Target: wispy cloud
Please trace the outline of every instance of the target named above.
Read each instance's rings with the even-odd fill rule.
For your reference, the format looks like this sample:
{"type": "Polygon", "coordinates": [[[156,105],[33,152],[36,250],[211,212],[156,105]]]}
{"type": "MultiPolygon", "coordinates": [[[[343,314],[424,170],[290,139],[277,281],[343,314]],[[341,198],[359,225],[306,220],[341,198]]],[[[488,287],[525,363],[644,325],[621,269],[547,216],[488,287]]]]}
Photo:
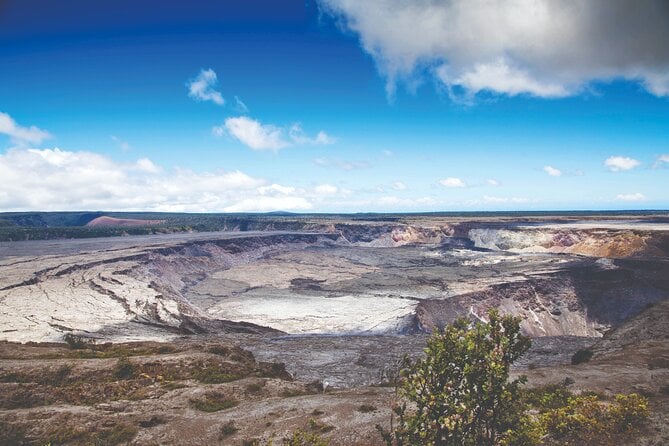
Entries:
{"type": "Polygon", "coordinates": [[[198,101],[210,101],[222,106],[225,102],[225,101],[220,92],[215,89],[218,84],[218,80],[215,71],[211,69],[201,69],[198,75],[187,83],[190,97],[198,101]]]}
{"type": "Polygon", "coordinates": [[[20,146],[33,145],[38,145],[51,136],[48,132],[40,129],[34,126],[26,127],[18,125],[14,119],[7,113],[0,112],[0,134],[4,134],[10,137],[11,141],[15,144],[20,146]]]}
{"type": "Polygon", "coordinates": [[[499,187],[500,186],[500,182],[498,180],[494,179],[487,179],[486,182],[489,186],[495,187],[499,187]]]}
{"type": "Polygon", "coordinates": [[[277,151],[283,148],[295,145],[316,145],[333,144],[336,140],[321,130],[316,136],[310,137],[304,132],[299,124],[294,124],[286,131],[284,128],[269,124],[263,124],[259,121],[246,116],[239,116],[226,119],[222,126],[216,126],[212,128],[212,133],[216,136],[222,136],[227,133],[245,145],[254,150],[268,150],[277,151]]]}
{"type": "Polygon", "coordinates": [[[123,152],[127,152],[132,149],[131,148],[130,144],[127,142],[116,136],[112,135],[110,138],[114,141],[123,152]]]}
{"type": "Polygon", "coordinates": [[[239,113],[247,113],[249,112],[249,108],[247,106],[238,96],[234,96],[236,108],[239,113]]]}
{"type": "Polygon", "coordinates": [[[358,161],[338,159],[328,158],[321,158],[323,157],[312,160],[314,164],[321,167],[327,167],[334,168],[347,171],[370,168],[371,164],[367,161],[358,161]]]}
{"type": "Polygon", "coordinates": [[[549,175],[554,177],[558,177],[562,176],[562,171],[549,165],[543,166],[543,170],[549,175]]]}
{"type": "Polygon", "coordinates": [[[646,199],[645,195],[641,193],[630,193],[626,194],[619,194],[616,196],[616,200],[618,201],[635,202],[645,201],[646,199]]]}
{"type": "Polygon", "coordinates": [[[407,189],[407,185],[403,182],[401,181],[397,181],[392,184],[392,188],[395,190],[400,191],[405,190],[407,189]]]}
{"type": "Polygon", "coordinates": [[[653,165],[653,168],[658,168],[665,167],[669,165],[669,154],[665,154],[658,156],[658,157],[653,165]]]}
{"type": "Polygon", "coordinates": [[[289,131],[289,136],[292,141],[296,144],[323,145],[335,144],[336,139],[330,136],[323,131],[319,131],[315,137],[310,137],[306,135],[299,123],[297,123],[292,125],[289,131]]]}
{"type": "Polygon", "coordinates": [[[528,198],[518,197],[510,197],[488,196],[487,195],[483,197],[483,203],[494,204],[503,204],[510,203],[519,204],[531,202],[528,198]]]}
{"type": "Polygon", "coordinates": [[[642,163],[635,159],[629,157],[619,156],[611,156],[604,161],[604,165],[611,171],[616,172],[630,170],[640,165],[642,163]]]}
{"type": "Polygon", "coordinates": [[[442,179],[438,181],[438,183],[445,187],[450,188],[463,188],[467,186],[465,182],[462,179],[454,177],[447,177],[449,178],[442,179]]]}

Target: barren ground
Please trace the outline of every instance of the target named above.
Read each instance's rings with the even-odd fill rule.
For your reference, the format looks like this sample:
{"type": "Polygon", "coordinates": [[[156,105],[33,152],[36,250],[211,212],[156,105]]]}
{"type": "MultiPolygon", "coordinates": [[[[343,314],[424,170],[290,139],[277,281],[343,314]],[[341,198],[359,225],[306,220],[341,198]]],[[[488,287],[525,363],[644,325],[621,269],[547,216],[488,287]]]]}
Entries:
{"type": "Polygon", "coordinates": [[[421,355],[426,334],[460,316],[479,318],[492,306],[523,318],[523,331],[535,338],[531,352],[519,362],[514,372],[529,375],[529,386],[567,381],[574,391],[590,390],[606,394],[637,391],[649,397],[654,410],[653,421],[637,444],[666,444],[669,379],[669,264],[666,225],[639,221],[573,222],[454,221],[425,217],[401,223],[305,223],[306,231],[208,233],[66,241],[13,242],[0,244],[0,342],[0,444],[240,444],[301,428],[328,436],[334,445],[380,445],[374,425],[388,423],[393,389],[385,386],[399,357],[421,355]],[[591,346],[596,356],[589,362],[573,367],[569,361],[576,350],[591,346]],[[95,343],[75,350],[62,343],[64,334],[79,334],[95,343]]]}

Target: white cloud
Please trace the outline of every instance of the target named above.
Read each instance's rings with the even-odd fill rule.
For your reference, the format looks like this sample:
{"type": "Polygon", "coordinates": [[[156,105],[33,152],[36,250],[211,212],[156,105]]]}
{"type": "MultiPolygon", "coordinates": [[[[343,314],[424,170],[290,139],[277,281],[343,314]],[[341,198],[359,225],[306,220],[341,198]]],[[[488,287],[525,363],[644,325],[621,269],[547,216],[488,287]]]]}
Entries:
{"type": "Polygon", "coordinates": [[[218,83],[217,75],[213,69],[201,69],[198,75],[187,83],[190,97],[198,101],[211,101],[219,105],[223,105],[225,102],[220,92],[215,89],[218,83]]]}
{"type": "Polygon", "coordinates": [[[641,193],[630,193],[628,194],[619,194],[616,196],[616,200],[621,201],[632,202],[636,202],[645,201],[646,199],[645,195],[641,193]]]}
{"type": "Polygon", "coordinates": [[[611,156],[605,160],[604,164],[609,170],[614,172],[630,170],[640,165],[640,161],[632,158],[620,156],[611,156]]]}
{"type": "Polygon", "coordinates": [[[326,158],[317,158],[313,160],[314,164],[321,167],[331,167],[336,168],[342,170],[348,171],[367,168],[371,167],[370,163],[366,161],[354,161],[338,159],[326,158]]]}
{"type": "Polygon", "coordinates": [[[230,206],[223,208],[223,212],[265,212],[275,210],[295,210],[300,211],[312,209],[312,204],[306,199],[302,197],[286,196],[288,197],[272,197],[263,196],[243,200],[230,206]]]}
{"type": "Polygon", "coordinates": [[[407,188],[406,184],[400,181],[397,181],[392,184],[392,188],[397,191],[406,190],[407,188]]]}
{"type": "Polygon", "coordinates": [[[462,179],[454,177],[449,177],[438,181],[440,182],[438,183],[445,187],[452,188],[462,188],[466,187],[466,184],[462,179]]]}
{"type": "MultiPolygon", "coordinates": [[[[283,130],[277,127],[270,125],[264,125],[253,119],[243,116],[226,119],[224,124],[225,128],[229,134],[253,150],[272,150],[276,151],[291,144],[284,139],[283,130]]],[[[218,136],[222,135],[224,132],[223,126],[213,128],[213,133],[218,136]]]]}
{"type": "Polygon", "coordinates": [[[136,165],[137,169],[149,173],[159,173],[161,170],[158,166],[153,163],[150,159],[146,158],[140,158],[142,159],[137,160],[136,165]]]}
{"type": "Polygon", "coordinates": [[[283,128],[267,124],[262,124],[261,122],[245,116],[227,118],[222,126],[216,126],[212,128],[212,133],[216,136],[223,136],[226,132],[253,150],[271,150],[276,151],[294,145],[312,145],[333,144],[336,140],[321,130],[315,137],[310,137],[304,132],[299,124],[293,124],[287,133],[283,128]]]}
{"type": "Polygon", "coordinates": [[[322,184],[315,187],[314,190],[317,194],[322,196],[325,195],[333,195],[338,193],[339,189],[335,186],[328,184],[322,184]]]}
{"type": "Polygon", "coordinates": [[[20,146],[31,145],[38,145],[51,136],[49,133],[34,126],[28,127],[23,127],[17,124],[9,114],[0,112],[0,133],[9,136],[12,142],[20,146]]]}
{"type": "Polygon", "coordinates": [[[658,156],[658,157],[653,165],[653,168],[658,168],[663,167],[667,165],[669,165],[669,154],[665,154],[658,156]]]}
{"type": "Polygon", "coordinates": [[[292,125],[289,131],[289,136],[295,144],[322,145],[327,145],[336,143],[336,139],[328,135],[323,131],[319,131],[315,137],[310,137],[306,135],[300,125],[297,123],[292,125]]]}
{"type": "Polygon", "coordinates": [[[277,184],[272,184],[268,186],[263,186],[258,188],[258,192],[262,195],[290,195],[296,193],[296,188],[289,186],[284,186],[277,184]]]}
{"type": "Polygon", "coordinates": [[[70,210],[93,209],[116,210],[145,210],[182,212],[307,210],[312,208],[316,195],[311,192],[280,184],[270,184],[263,179],[252,177],[240,171],[195,172],[183,169],[162,169],[146,157],[130,163],[117,162],[106,156],[84,151],[75,152],[58,149],[24,149],[14,148],[0,156],[0,210],[70,210]]]}
{"type": "Polygon", "coordinates": [[[562,171],[561,171],[558,169],[548,165],[547,165],[543,167],[543,170],[549,175],[554,177],[558,177],[562,175],[562,171]]]}
{"type": "Polygon", "coordinates": [[[652,94],[659,96],[669,95],[669,53],[664,42],[669,41],[669,10],[666,0],[649,0],[642,2],[619,0],[501,0],[492,2],[488,0],[319,0],[326,11],[340,19],[343,25],[358,35],[363,49],[373,56],[382,74],[386,77],[388,94],[392,96],[399,80],[414,86],[421,72],[433,75],[452,95],[461,94],[468,96],[484,91],[508,95],[528,94],[539,97],[553,98],[576,94],[593,81],[608,81],[620,78],[638,82],[652,94]]]}
{"type": "Polygon", "coordinates": [[[439,67],[436,72],[438,77],[446,86],[451,87],[459,86],[465,89],[471,94],[476,94],[481,91],[488,90],[493,92],[506,94],[510,96],[526,93],[536,96],[548,98],[563,97],[569,94],[565,87],[556,83],[546,83],[532,78],[527,71],[509,66],[509,61],[501,57],[489,63],[479,63],[473,66],[471,70],[454,76],[450,67],[446,65],[439,67]]]}
{"type": "Polygon", "coordinates": [[[486,183],[491,186],[496,187],[500,186],[500,182],[498,180],[494,179],[488,179],[487,178],[486,183]]]}

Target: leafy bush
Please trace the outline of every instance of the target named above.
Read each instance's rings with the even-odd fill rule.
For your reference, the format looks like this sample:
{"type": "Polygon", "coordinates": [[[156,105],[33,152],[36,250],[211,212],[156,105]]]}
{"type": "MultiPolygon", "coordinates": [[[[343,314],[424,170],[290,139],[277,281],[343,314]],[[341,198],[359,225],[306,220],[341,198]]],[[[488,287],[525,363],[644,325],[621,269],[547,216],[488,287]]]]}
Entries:
{"type": "Polygon", "coordinates": [[[219,434],[220,439],[233,435],[240,430],[235,426],[235,425],[234,421],[229,421],[221,426],[220,431],[220,436],[219,434]]]}
{"type": "Polygon", "coordinates": [[[317,432],[326,433],[334,429],[334,426],[329,425],[321,422],[313,418],[310,418],[308,422],[308,426],[311,431],[317,432]]]}
{"type": "Polygon", "coordinates": [[[76,350],[89,348],[95,344],[94,340],[86,338],[82,336],[77,335],[70,333],[68,333],[63,336],[63,339],[70,349],[76,350]]]}
{"type": "Polygon", "coordinates": [[[523,419],[524,407],[518,404],[520,388],[524,378],[508,381],[510,365],[530,348],[530,339],[520,334],[520,319],[508,316],[500,316],[496,310],[488,312],[489,323],[478,322],[474,323],[467,319],[459,319],[440,332],[436,332],[428,339],[425,358],[410,363],[400,390],[405,401],[393,408],[399,419],[398,426],[393,429],[392,419],[390,432],[377,425],[387,446],[398,445],[486,446],[499,444],[513,430],[519,427],[523,419]],[[408,402],[413,403],[409,409],[408,402]]]}
{"type": "Polygon", "coordinates": [[[592,358],[593,354],[593,352],[589,349],[580,349],[572,356],[571,360],[571,364],[573,365],[577,365],[582,363],[587,362],[592,358]]]}
{"type": "Polygon", "coordinates": [[[362,413],[367,413],[376,411],[377,409],[375,406],[366,404],[361,404],[356,410],[362,413]]]}
{"type": "Polygon", "coordinates": [[[240,403],[235,399],[229,398],[224,394],[219,392],[208,392],[201,398],[190,400],[191,406],[196,409],[205,412],[215,412],[231,408],[236,406],[240,403]]]}
{"type": "Polygon", "coordinates": [[[96,434],[92,442],[93,446],[112,446],[129,443],[138,433],[138,429],[133,426],[125,424],[119,424],[108,430],[103,430],[96,434]]]}
{"type": "Polygon", "coordinates": [[[136,366],[126,358],[120,358],[117,362],[115,366],[112,371],[112,375],[117,379],[122,380],[126,380],[131,378],[135,375],[136,371],[136,366]]]}
{"type": "Polygon", "coordinates": [[[622,437],[633,432],[641,427],[647,420],[649,416],[648,403],[646,399],[636,394],[625,395],[619,394],[611,404],[604,403],[596,396],[592,395],[571,397],[565,406],[548,411],[541,415],[538,422],[548,436],[550,444],[584,444],[613,445],[619,443],[622,437]]]}
{"type": "Polygon", "coordinates": [[[260,382],[248,384],[245,388],[246,392],[249,393],[257,393],[261,391],[266,384],[265,380],[260,382]]]}
{"type": "Polygon", "coordinates": [[[329,446],[329,441],[322,438],[317,434],[312,432],[306,432],[302,430],[298,429],[292,433],[290,437],[284,438],[283,443],[284,446],[329,446]]]}
{"type": "Polygon", "coordinates": [[[214,365],[210,365],[198,369],[193,373],[193,377],[198,381],[204,384],[216,384],[225,383],[237,380],[241,378],[239,375],[225,372],[218,367],[214,365]]]}

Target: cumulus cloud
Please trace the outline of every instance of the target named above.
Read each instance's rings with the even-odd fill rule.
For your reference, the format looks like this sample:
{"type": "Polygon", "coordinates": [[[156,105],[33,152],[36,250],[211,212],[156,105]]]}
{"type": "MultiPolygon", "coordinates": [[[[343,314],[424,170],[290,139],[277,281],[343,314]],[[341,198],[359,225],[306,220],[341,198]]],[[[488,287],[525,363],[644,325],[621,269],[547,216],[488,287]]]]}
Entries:
{"type": "Polygon", "coordinates": [[[304,132],[299,124],[293,124],[286,133],[283,128],[269,124],[263,124],[259,121],[246,116],[239,116],[226,119],[223,125],[212,128],[212,133],[216,136],[223,136],[226,132],[253,150],[269,150],[276,151],[294,145],[314,145],[333,144],[336,140],[321,130],[315,137],[310,137],[304,132]]]}
{"type": "Polygon", "coordinates": [[[486,182],[489,186],[497,187],[500,186],[500,182],[498,180],[494,179],[487,179],[486,182]]]}
{"type": "Polygon", "coordinates": [[[58,149],[27,149],[13,148],[0,156],[0,210],[69,210],[92,209],[119,210],[143,210],[189,212],[223,211],[228,212],[290,210],[298,211],[311,209],[318,196],[316,192],[278,184],[270,184],[264,179],[252,177],[239,171],[196,172],[184,169],[162,169],[150,160],[145,158],[126,163],[117,162],[106,156],[90,152],[80,151],[76,152],[58,149]]]}
{"type": "Polygon", "coordinates": [[[466,187],[466,184],[462,179],[454,177],[450,177],[443,179],[439,180],[439,184],[440,184],[445,187],[452,188],[462,188],[466,187]]]}
{"type": "Polygon", "coordinates": [[[640,165],[640,161],[629,157],[617,156],[611,156],[604,161],[604,165],[611,171],[616,172],[630,170],[640,165]]]}
{"type": "Polygon", "coordinates": [[[215,89],[218,83],[217,75],[213,69],[201,69],[198,75],[187,83],[190,97],[198,101],[210,101],[222,106],[225,102],[220,92],[215,89]]]}
{"type": "Polygon", "coordinates": [[[645,195],[641,193],[631,193],[627,194],[619,194],[616,196],[616,200],[618,201],[635,202],[645,201],[646,199],[645,195]]]}
{"type": "Polygon", "coordinates": [[[291,145],[288,141],[284,139],[283,130],[273,125],[264,125],[258,121],[244,116],[227,118],[223,126],[213,128],[213,133],[218,136],[224,135],[225,129],[232,136],[253,150],[271,150],[276,151],[291,145]]]}
{"type": "Polygon", "coordinates": [[[0,112],[0,134],[4,134],[10,137],[11,141],[15,144],[20,146],[31,145],[38,145],[51,136],[49,133],[34,126],[28,127],[23,127],[17,124],[13,118],[7,113],[0,112]]]}
{"type": "Polygon", "coordinates": [[[562,97],[578,93],[590,82],[623,79],[639,82],[650,93],[659,96],[669,95],[669,52],[664,42],[669,41],[669,3],[664,0],[649,0],[642,2],[623,0],[503,0],[492,2],[488,0],[319,0],[323,9],[338,18],[344,26],[358,35],[363,49],[373,56],[381,73],[387,78],[387,90],[391,97],[399,80],[413,83],[420,70],[430,73],[452,94],[474,95],[482,91],[508,95],[526,94],[544,98],[562,97]]]}
{"type": "Polygon", "coordinates": [[[543,167],[543,170],[549,175],[554,177],[558,177],[562,176],[562,171],[558,169],[548,165],[547,165],[543,167]]]}

